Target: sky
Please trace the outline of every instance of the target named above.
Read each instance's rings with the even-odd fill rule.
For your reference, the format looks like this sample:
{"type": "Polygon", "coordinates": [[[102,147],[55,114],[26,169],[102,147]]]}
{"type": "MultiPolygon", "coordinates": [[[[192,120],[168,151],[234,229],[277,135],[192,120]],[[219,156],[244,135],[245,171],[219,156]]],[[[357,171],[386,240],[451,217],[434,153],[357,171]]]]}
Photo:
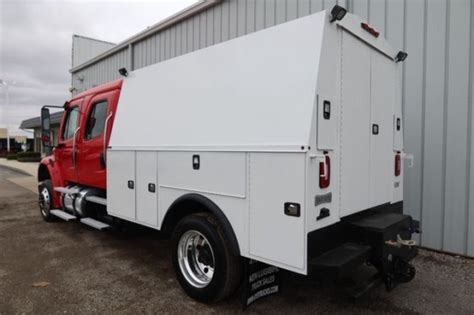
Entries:
{"type": "Polygon", "coordinates": [[[73,34],[94,38],[111,42],[118,43],[196,2],[196,0],[33,0],[0,0],[0,80],[0,128],[8,127],[11,135],[32,135],[18,129],[22,120],[38,116],[43,104],[62,105],[69,97],[72,39],[73,34]],[[7,86],[1,84],[2,80],[7,86]]]}

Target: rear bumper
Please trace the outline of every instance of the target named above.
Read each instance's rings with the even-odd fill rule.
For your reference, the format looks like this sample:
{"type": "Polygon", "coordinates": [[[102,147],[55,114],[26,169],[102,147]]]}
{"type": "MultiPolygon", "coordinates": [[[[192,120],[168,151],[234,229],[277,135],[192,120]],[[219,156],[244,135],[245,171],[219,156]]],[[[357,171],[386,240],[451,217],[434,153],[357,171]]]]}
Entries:
{"type": "Polygon", "coordinates": [[[405,265],[417,255],[417,248],[403,241],[411,240],[412,233],[416,228],[416,224],[409,215],[403,215],[403,202],[392,204],[387,204],[346,217],[340,222],[328,227],[308,233],[308,275],[318,277],[322,275],[326,278],[339,278],[350,274],[362,264],[366,263],[375,267],[382,276],[398,274],[401,265],[405,265]]]}

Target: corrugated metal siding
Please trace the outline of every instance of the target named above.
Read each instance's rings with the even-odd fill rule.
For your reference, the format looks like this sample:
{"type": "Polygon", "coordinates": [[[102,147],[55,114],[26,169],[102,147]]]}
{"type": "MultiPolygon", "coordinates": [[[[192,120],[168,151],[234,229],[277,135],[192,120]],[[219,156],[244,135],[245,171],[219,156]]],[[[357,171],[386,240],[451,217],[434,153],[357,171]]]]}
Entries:
{"type": "MultiPolygon", "coordinates": [[[[318,11],[326,7],[331,8],[338,1],[319,1],[301,0],[297,1],[285,0],[230,0],[222,3],[183,22],[173,26],[162,32],[152,36],[135,45],[133,50],[134,70],[157,62],[171,58],[227,40],[253,32],[280,23],[318,11]]],[[[340,4],[345,5],[347,1],[339,1],[340,4]]]]}
{"type": "Polygon", "coordinates": [[[114,44],[93,39],[76,35],[73,35],[72,54],[72,67],[79,65],[93,58],[110,49],[115,46],[114,44]]]}
{"type": "Polygon", "coordinates": [[[107,58],[102,60],[78,72],[72,74],[72,86],[76,89],[74,94],[76,94],[106,82],[108,82],[119,78],[118,68],[126,67],[130,70],[129,53],[128,49],[124,49],[107,58]]]}
{"type": "MultiPolygon", "coordinates": [[[[472,94],[474,90],[473,75],[474,33],[473,29],[474,3],[469,0],[323,0],[229,0],[144,40],[133,46],[133,68],[136,69],[299,17],[333,7],[336,3],[365,18],[385,36],[394,47],[409,52],[409,57],[404,64],[403,79],[403,95],[405,119],[405,150],[415,155],[415,166],[405,170],[405,210],[422,221],[424,232],[421,237],[422,246],[474,256],[474,141],[472,123],[474,119],[472,94]]],[[[77,74],[84,74],[84,81],[80,90],[117,78],[117,69],[128,64],[128,52],[124,50],[105,61],[96,64],[77,74]]]]}

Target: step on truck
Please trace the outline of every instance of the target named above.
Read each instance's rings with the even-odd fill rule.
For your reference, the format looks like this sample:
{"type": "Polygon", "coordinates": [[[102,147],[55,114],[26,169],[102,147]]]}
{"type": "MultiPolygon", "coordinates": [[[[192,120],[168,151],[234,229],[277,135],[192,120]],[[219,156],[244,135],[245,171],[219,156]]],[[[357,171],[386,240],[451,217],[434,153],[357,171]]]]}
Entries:
{"type": "MultiPolygon", "coordinates": [[[[416,271],[409,262],[416,254],[412,234],[417,228],[414,220],[403,212],[403,127],[400,79],[401,64],[408,54],[395,51],[379,33],[365,21],[337,6],[331,12],[325,11],[285,23],[134,71],[119,69],[122,79],[89,89],[66,102],[56,147],[41,161],[38,172],[40,213],[45,220],[76,220],[100,230],[124,220],[168,233],[171,238],[171,256],[177,279],[188,295],[202,302],[213,302],[229,297],[242,283],[244,260],[251,259],[303,275],[339,278],[353,273],[361,265],[371,265],[388,290],[413,278],[416,271]]],[[[45,106],[42,110],[43,143],[50,146],[49,108],[45,106]]]]}

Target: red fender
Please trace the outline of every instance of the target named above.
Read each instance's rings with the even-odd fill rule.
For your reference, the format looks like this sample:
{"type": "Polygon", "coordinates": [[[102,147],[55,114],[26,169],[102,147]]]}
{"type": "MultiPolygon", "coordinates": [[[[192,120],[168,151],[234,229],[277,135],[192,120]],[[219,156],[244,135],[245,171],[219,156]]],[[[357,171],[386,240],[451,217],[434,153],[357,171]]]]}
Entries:
{"type": "MultiPolygon", "coordinates": [[[[38,181],[40,182],[45,179],[45,171],[46,169],[48,174],[52,184],[53,188],[58,187],[64,187],[64,181],[61,174],[60,170],[55,160],[54,154],[46,157],[42,159],[39,165],[38,172],[38,181]]],[[[53,191],[52,196],[53,194],[53,204],[54,208],[61,208],[60,193],[53,191]]]]}

